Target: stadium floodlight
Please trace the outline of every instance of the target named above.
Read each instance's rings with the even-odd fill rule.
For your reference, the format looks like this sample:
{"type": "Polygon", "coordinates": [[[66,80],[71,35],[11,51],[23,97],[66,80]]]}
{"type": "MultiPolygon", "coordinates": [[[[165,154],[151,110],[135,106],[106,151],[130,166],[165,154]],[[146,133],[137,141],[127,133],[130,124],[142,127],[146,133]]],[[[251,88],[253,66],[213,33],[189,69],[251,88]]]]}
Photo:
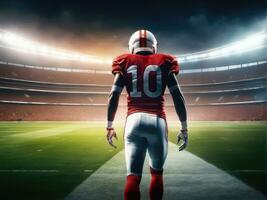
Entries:
{"type": "MultiPolygon", "coordinates": [[[[47,46],[30,40],[13,33],[7,32],[0,29],[0,40],[5,45],[1,45],[1,47],[7,48],[27,53],[53,57],[58,59],[62,59],[75,61],[92,63],[103,64],[111,64],[112,59],[106,58],[101,58],[94,56],[68,51],[47,46]]],[[[260,33],[252,35],[240,41],[233,43],[220,47],[213,49],[208,50],[195,53],[182,55],[177,55],[178,60],[180,63],[193,62],[227,56],[231,55],[238,54],[256,49],[267,46],[264,42],[266,40],[267,36],[266,32],[260,32],[260,33]]]]}
{"type": "Polygon", "coordinates": [[[59,59],[71,60],[76,61],[93,63],[104,64],[111,64],[112,60],[107,58],[105,59],[94,56],[92,56],[84,54],[80,54],[75,52],[67,51],[47,46],[30,40],[17,35],[17,34],[12,33],[4,31],[0,31],[0,41],[5,44],[0,46],[3,47],[26,53],[52,57],[59,59]]]}
{"type": "Polygon", "coordinates": [[[214,49],[204,51],[190,54],[181,55],[177,55],[178,59],[181,63],[190,62],[194,62],[202,60],[212,59],[220,57],[223,57],[236,54],[240,54],[245,52],[264,47],[266,47],[267,45],[265,41],[267,37],[267,35],[264,31],[259,33],[255,34],[248,37],[240,41],[226,45],[226,46],[219,47],[214,49]]]}

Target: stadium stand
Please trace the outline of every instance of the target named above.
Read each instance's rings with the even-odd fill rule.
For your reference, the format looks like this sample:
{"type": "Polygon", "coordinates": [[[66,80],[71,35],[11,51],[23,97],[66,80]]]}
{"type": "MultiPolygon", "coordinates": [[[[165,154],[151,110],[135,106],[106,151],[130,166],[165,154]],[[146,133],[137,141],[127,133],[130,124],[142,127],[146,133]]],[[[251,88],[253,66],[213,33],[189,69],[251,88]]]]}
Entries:
{"type": "MultiPolygon", "coordinates": [[[[103,120],[105,117],[106,105],[112,81],[112,75],[108,73],[102,73],[100,74],[92,72],[88,73],[58,71],[39,69],[35,69],[12,65],[0,64],[0,108],[1,112],[0,119],[5,120],[103,120]]],[[[267,108],[266,87],[267,78],[266,73],[267,64],[262,64],[253,68],[239,69],[235,69],[230,71],[218,71],[203,73],[191,73],[178,75],[178,79],[185,96],[189,112],[189,116],[191,120],[266,120],[267,118],[263,108],[267,108]]],[[[167,90],[166,98],[166,110],[168,115],[168,119],[173,120],[177,119],[174,110],[171,96],[167,90]]],[[[119,114],[121,113],[119,118],[124,119],[126,110],[126,95],[124,91],[121,98],[119,114]]]]}
{"type": "MultiPolygon", "coordinates": [[[[37,55],[29,56],[25,56],[25,54],[13,51],[12,49],[0,47],[0,80],[0,120],[104,120],[106,117],[106,106],[110,89],[113,81],[113,76],[110,71],[110,67],[106,66],[95,65],[72,61],[48,58],[37,55]]],[[[195,53],[191,55],[186,55],[183,59],[192,59],[187,62],[181,62],[181,68],[178,80],[185,97],[189,115],[189,120],[237,120],[267,120],[267,97],[266,93],[267,81],[267,44],[262,48],[257,48],[251,51],[211,59],[207,59],[207,55],[213,55],[212,53],[221,52],[225,53],[222,48],[195,53]]],[[[167,116],[169,120],[177,120],[172,98],[167,89],[165,97],[167,116]]],[[[126,112],[127,97],[125,91],[123,91],[118,112],[117,119],[125,120],[126,112]]]]}
{"type": "Polygon", "coordinates": [[[84,84],[88,83],[97,84],[110,84],[112,80],[112,74],[110,73],[95,73],[95,71],[90,71],[86,73],[82,72],[67,72],[60,68],[53,70],[47,70],[44,68],[39,69],[15,65],[5,64],[0,64],[1,71],[0,75],[2,77],[15,78],[27,80],[38,81],[52,82],[75,83],[84,84]]]}

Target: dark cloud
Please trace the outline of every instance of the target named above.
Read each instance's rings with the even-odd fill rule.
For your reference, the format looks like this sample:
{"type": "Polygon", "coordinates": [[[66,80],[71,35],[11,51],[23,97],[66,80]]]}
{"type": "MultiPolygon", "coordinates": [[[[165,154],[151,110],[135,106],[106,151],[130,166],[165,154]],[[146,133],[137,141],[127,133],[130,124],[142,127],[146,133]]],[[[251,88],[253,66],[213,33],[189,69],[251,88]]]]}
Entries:
{"type": "Polygon", "coordinates": [[[266,2],[263,0],[235,0],[229,1],[215,0],[200,0],[172,1],[168,0],[160,1],[145,0],[141,1],[108,1],[98,0],[84,1],[78,0],[74,1],[62,0],[55,1],[11,0],[6,1],[2,0],[0,3],[0,27],[20,33],[32,38],[43,41],[49,44],[92,54],[102,54],[108,56],[113,56],[120,52],[127,51],[127,41],[131,33],[136,30],[143,28],[151,30],[158,38],[161,51],[182,53],[202,50],[225,44],[228,41],[233,41],[247,34],[255,32],[264,28],[263,23],[266,16],[266,2]]]}
{"type": "Polygon", "coordinates": [[[215,47],[225,45],[228,43],[233,42],[240,39],[245,37],[250,34],[258,33],[266,28],[267,21],[267,17],[256,17],[248,23],[244,23],[240,17],[230,18],[227,16],[222,15],[221,17],[215,20],[211,20],[204,14],[197,14],[189,17],[187,21],[185,21],[185,26],[189,28],[183,31],[177,31],[177,34],[171,34],[168,36],[164,37],[164,33],[161,38],[165,41],[163,45],[163,49],[168,49],[168,51],[182,53],[198,51],[204,50],[215,47]]]}

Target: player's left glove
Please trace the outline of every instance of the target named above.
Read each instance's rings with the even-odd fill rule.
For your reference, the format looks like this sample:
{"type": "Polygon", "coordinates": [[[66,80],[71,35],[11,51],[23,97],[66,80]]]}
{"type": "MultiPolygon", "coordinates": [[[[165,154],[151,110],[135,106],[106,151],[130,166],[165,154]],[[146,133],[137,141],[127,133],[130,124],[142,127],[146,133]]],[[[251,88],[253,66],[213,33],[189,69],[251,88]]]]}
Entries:
{"type": "Polygon", "coordinates": [[[183,150],[187,147],[188,143],[188,133],[187,129],[183,129],[185,130],[180,130],[180,131],[177,136],[177,145],[182,139],[183,143],[178,147],[179,151],[182,151],[183,150]]]}
{"type": "Polygon", "coordinates": [[[108,142],[112,147],[117,148],[113,143],[112,138],[113,140],[113,136],[117,141],[118,139],[116,133],[114,129],[115,128],[106,128],[107,132],[106,137],[108,142]]]}

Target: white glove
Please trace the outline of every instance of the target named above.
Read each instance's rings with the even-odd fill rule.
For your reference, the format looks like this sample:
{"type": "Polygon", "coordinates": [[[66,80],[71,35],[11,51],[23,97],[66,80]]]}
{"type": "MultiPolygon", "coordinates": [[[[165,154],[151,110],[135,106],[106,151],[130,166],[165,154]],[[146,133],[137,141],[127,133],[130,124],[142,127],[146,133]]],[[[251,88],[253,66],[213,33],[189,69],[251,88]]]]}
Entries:
{"type": "Polygon", "coordinates": [[[178,147],[179,151],[182,151],[183,150],[187,147],[188,143],[188,134],[187,129],[183,129],[185,130],[180,130],[180,131],[177,136],[177,145],[182,139],[183,143],[178,147]]]}

